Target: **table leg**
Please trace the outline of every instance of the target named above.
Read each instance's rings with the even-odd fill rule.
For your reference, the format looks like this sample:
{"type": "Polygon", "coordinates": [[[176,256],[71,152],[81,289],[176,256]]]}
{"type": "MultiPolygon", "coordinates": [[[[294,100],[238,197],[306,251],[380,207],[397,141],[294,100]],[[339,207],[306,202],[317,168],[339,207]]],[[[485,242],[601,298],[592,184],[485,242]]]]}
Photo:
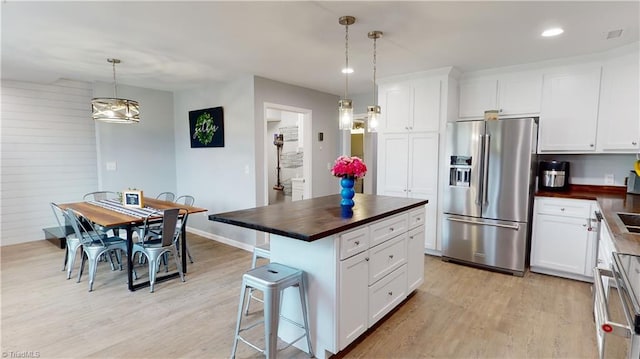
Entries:
{"type": "Polygon", "coordinates": [[[131,292],[135,290],[133,280],[133,262],[132,257],[133,247],[132,228],[131,224],[126,227],[127,237],[127,268],[128,284],[128,288],[131,292]]]}
{"type": "Polygon", "coordinates": [[[180,241],[181,248],[182,264],[183,271],[186,275],[187,271],[187,259],[188,253],[187,255],[186,234],[186,221],[182,226],[181,230],[180,241]]]}

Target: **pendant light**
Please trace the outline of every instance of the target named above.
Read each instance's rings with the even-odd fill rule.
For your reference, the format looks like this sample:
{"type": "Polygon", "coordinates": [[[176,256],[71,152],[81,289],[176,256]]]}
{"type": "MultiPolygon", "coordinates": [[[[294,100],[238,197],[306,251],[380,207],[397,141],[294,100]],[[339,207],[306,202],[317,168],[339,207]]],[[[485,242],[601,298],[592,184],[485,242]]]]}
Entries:
{"type": "Polygon", "coordinates": [[[380,106],[377,105],[377,95],[376,76],[377,68],[376,47],[376,43],[377,39],[382,37],[383,33],[382,31],[372,31],[368,33],[368,38],[373,39],[373,106],[367,106],[367,128],[369,132],[376,132],[376,128],[378,127],[381,110],[380,106]]]}
{"type": "Polygon", "coordinates": [[[92,108],[92,118],[97,121],[127,124],[137,123],[140,121],[139,114],[139,105],[137,101],[122,99],[117,97],[117,87],[115,65],[122,62],[121,60],[108,58],[107,61],[112,64],[113,68],[114,90],[114,98],[93,98],[91,102],[92,108]]]}
{"type": "Polygon", "coordinates": [[[345,94],[343,99],[339,100],[339,130],[351,130],[353,125],[353,104],[351,99],[348,99],[348,78],[350,70],[349,65],[349,58],[348,54],[349,46],[348,47],[349,36],[348,27],[355,23],[356,19],[352,16],[343,16],[339,18],[339,24],[345,26],[345,71],[344,69],[345,77],[345,94]]]}

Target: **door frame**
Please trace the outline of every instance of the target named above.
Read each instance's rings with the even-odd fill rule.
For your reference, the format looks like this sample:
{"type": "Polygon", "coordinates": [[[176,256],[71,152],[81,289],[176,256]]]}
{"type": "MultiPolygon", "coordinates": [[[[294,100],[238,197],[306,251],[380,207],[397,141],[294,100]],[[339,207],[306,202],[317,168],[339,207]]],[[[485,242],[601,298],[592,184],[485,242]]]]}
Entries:
{"type": "MultiPolygon", "coordinates": [[[[268,163],[268,156],[269,150],[273,151],[273,140],[267,137],[268,126],[267,125],[267,109],[298,113],[303,115],[303,142],[304,146],[303,165],[303,176],[305,180],[304,185],[303,198],[312,198],[312,110],[286,105],[267,102],[263,102],[263,131],[262,136],[264,140],[265,138],[263,152],[263,163],[268,163]]],[[[264,203],[261,205],[268,205],[269,199],[269,194],[268,171],[272,170],[265,165],[263,175],[263,193],[264,203]]]]}

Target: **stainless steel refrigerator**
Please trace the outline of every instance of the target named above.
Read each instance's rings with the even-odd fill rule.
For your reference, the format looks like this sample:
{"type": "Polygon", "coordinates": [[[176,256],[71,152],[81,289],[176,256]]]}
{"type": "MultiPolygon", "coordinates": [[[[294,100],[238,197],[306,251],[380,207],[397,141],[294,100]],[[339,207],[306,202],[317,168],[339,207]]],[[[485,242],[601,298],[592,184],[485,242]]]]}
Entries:
{"type": "Polygon", "coordinates": [[[537,133],[537,118],[517,118],[517,119],[462,121],[448,124],[446,136],[449,183],[445,186],[443,206],[443,259],[458,261],[508,272],[522,276],[528,264],[531,230],[532,199],[535,188],[537,133]]]}

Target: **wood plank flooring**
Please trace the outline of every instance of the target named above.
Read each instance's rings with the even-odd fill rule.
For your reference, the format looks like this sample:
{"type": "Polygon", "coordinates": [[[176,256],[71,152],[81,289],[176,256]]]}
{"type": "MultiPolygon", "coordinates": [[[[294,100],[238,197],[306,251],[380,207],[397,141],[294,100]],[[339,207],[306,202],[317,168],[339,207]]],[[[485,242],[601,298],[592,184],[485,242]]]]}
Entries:
{"type": "MultiPolygon", "coordinates": [[[[111,271],[107,263],[99,263],[93,292],[88,292],[87,275],[77,284],[75,276],[67,281],[62,268],[63,251],[44,240],[1,248],[1,316],[2,332],[1,352],[9,357],[14,353],[34,352],[41,358],[228,358],[231,349],[242,274],[250,267],[251,253],[195,235],[189,234],[190,248],[196,263],[190,264],[186,282],[175,279],[157,284],[155,294],[146,289],[130,292],[126,289],[126,271],[111,271]]],[[[436,257],[425,256],[425,283],[393,313],[337,357],[352,358],[596,358],[597,354],[591,310],[590,284],[528,272],[521,278],[444,262],[436,257]]],[[[237,358],[260,358],[260,354],[240,343],[237,358]]],[[[307,357],[294,347],[281,352],[281,357],[307,357]]],[[[137,268],[140,276],[147,276],[142,266],[137,268]]],[[[258,302],[253,308],[261,309],[258,302]]]]}

